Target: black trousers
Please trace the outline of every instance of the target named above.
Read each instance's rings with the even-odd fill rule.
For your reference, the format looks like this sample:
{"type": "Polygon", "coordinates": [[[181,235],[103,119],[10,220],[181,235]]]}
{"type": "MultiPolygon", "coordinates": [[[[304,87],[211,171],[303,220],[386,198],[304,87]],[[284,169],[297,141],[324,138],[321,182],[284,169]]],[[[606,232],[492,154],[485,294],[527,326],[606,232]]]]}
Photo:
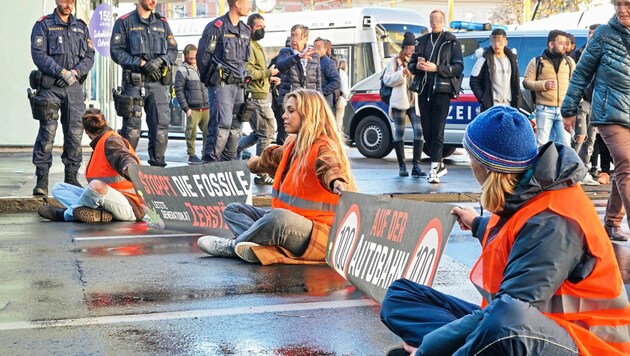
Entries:
{"type": "Polygon", "coordinates": [[[450,107],[450,95],[446,93],[433,93],[433,89],[429,87],[429,90],[425,90],[419,97],[420,120],[424,136],[425,142],[431,162],[441,162],[443,153],[444,134],[446,119],[448,115],[450,107]]]}

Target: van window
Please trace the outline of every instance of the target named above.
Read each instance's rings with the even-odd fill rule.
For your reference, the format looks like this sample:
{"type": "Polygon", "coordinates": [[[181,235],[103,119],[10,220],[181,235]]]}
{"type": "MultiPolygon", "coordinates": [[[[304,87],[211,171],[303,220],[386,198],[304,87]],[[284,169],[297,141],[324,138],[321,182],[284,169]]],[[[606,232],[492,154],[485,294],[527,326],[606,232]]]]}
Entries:
{"type": "MultiPolygon", "coordinates": [[[[520,45],[518,48],[518,60],[519,70],[521,77],[524,76],[527,66],[531,59],[542,54],[547,47],[547,43],[546,42],[547,36],[542,37],[524,37],[520,38],[520,45]]],[[[508,42],[512,42],[512,39],[508,37],[508,42]]],[[[510,45],[511,43],[507,44],[510,45]]]]}
{"type": "Polygon", "coordinates": [[[354,45],[354,56],[352,53],[349,57],[353,59],[351,64],[349,63],[352,67],[353,72],[350,80],[352,86],[367,77],[375,73],[376,69],[374,63],[373,55],[372,50],[372,45],[369,43],[362,43],[360,44],[354,45]]]}
{"type": "Polygon", "coordinates": [[[476,50],[480,48],[484,48],[490,45],[489,37],[482,38],[459,38],[462,50],[462,54],[464,62],[464,77],[470,77],[471,72],[474,65],[477,59],[476,50]]]}
{"type": "Polygon", "coordinates": [[[405,24],[381,24],[385,29],[387,31],[389,48],[385,48],[385,53],[389,56],[399,53],[401,45],[403,41],[404,34],[407,30],[413,33],[417,36],[415,37],[420,37],[423,31],[428,30],[425,26],[405,24]]]}

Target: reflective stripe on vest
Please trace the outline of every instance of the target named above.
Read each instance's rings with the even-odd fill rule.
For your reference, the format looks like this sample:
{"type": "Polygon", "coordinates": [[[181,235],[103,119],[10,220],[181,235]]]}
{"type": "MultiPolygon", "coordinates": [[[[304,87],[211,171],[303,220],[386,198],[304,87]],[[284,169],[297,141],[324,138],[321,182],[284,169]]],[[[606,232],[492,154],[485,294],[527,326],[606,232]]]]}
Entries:
{"type": "Polygon", "coordinates": [[[277,189],[272,189],[272,198],[275,198],[285,203],[296,207],[301,209],[308,210],[314,210],[325,211],[334,213],[336,208],[336,204],[331,204],[323,202],[307,200],[302,198],[292,196],[287,193],[283,192],[278,193],[277,189]]]}

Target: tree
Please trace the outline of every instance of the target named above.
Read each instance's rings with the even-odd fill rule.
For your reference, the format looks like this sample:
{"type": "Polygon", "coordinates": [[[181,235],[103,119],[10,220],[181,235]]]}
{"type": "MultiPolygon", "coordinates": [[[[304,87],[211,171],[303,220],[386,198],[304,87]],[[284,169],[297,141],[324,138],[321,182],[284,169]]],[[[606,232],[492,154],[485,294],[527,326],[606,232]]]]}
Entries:
{"type": "MultiPolygon", "coordinates": [[[[592,0],[540,0],[540,4],[535,19],[542,19],[558,13],[578,11],[581,7],[590,5],[592,0]]],[[[491,22],[503,24],[519,24],[523,23],[523,4],[524,0],[504,0],[502,5],[491,14],[491,22]]],[[[535,0],[531,0],[531,12],[532,14],[536,3],[535,0]]]]}

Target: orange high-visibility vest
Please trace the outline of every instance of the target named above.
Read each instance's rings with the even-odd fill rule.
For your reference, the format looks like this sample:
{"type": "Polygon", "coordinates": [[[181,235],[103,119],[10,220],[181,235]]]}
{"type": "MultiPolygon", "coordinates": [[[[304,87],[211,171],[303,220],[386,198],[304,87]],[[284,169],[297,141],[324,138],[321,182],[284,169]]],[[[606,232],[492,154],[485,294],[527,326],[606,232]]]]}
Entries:
{"type": "Polygon", "coordinates": [[[314,142],[308,154],[308,164],[304,169],[298,170],[297,163],[291,161],[295,141],[290,136],[283,148],[283,155],[275,174],[272,195],[272,209],[281,208],[297,213],[314,222],[310,238],[310,242],[305,252],[300,256],[296,256],[286,249],[279,246],[257,246],[252,249],[263,265],[276,264],[309,264],[325,262],[326,248],[330,228],[332,224],[339,196],[329,191],[323,187],[317,177],[314,167],[321,146],[329,144],[327,138],[321,137],[314,142]],[[288,165],[288,169],[283,181],[283,173],[288,165]]]}
{"type": "MultiPolygon", "coordinates": [[[[120,192],[129,199],[135,202],[137,206],[142,206],[143,204],[142,200],[135,192],[133,184],[118,173],[110,164],[107,160],[105,153],[105,142],[111,135],[119,135],[113,131],[106,131],[96,145],[93,151],[85,172],[85,179],[89,182],[95,179],[101,181],[120,192]]],[[[125,139],[125,144],[130,151],[136,158],[139,161],[134,150],[125,139]]]]}
{"type": "Polygon", "coordinates": [[[589,253],[593,255],[597,261],[593,270],[585,279],[575,284],[565,280],[542,309],[543,314],[555,321],[569,333],[574,340],[582,355],[626,355],[630,353],[630,307],[621,275],[611,244],[595,210],[593,205],[580,187],[576,185],[565,189],[544,192],[531,199],[509,219],[492,240],[488,241],[490,231],[498,223],[499,218],[496,214],[491,217],[482,242],[483,250],[470,275],[470,279],[483,296],[482,308],[486,306],[494,297],[499,290],[512,246],[519,231],[530,218],[545,210],[549,210],[576,223],[585,235],[585,240],[589,253]]]}

